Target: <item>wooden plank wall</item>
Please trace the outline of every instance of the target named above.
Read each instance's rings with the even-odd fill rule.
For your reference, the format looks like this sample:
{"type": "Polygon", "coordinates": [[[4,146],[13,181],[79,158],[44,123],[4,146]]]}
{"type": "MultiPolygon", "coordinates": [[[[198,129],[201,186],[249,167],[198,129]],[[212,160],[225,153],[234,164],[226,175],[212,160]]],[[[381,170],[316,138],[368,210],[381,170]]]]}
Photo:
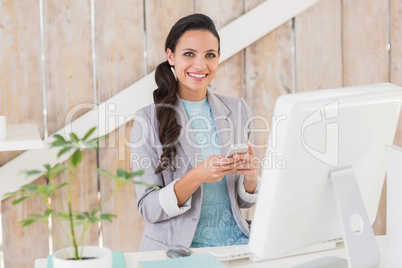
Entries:
{"type": "MultiPolygon", "coordinates": [[[[402,0],[391,0],[390,17],[390,71],[390,75],[389,82],[402,86],[402,0]]],[[[402,118],[400,121],[398,129],[398,133],[395,140],[395,144],[402,147],[402,118]]]]}
{"type": "MultiPolygon", "coordinates": [[[[32,122],[37,124],[43,136],[42,99],[42,87],[40,67],[40,45],[39,18],[38,14],[39,8],[37,1],[22,2],[18,1],[0,1],[0,114],[7,116],[8,123],[32,122]]],[[[36,201],[30,201],[18,207],[12,207],[13,197],[3,201],[1,205],[3,238],[4,267],[31,267],[34,259],[45,256],[48,251],[48,232],[46,226],[33,226],[23,229],[15,222],[22,220],[31,213],[40,213],[47,207],[36,201]]],[[[21,152],[0,153],[0,166],[17,156],[21,152]]],[[[38,185],[45,183],[44,179],[39,179],[34,183],[38,185]]]]}
{"type": "MultiPolygon", "coordinates": [[[[270,133],[274,130],[272,126],[272,116],[276,98],[281,95],[291,93],[293,80],[292,75],[292,21],[289,21],[277,29],[256,42],[245,49],[245,99],[252,110],[254,115],[258,115],[259,119],[254,121],[255,128],[259,129],[260,133],[256,133],[255,152],[258,157],[263,158],[265,155],[267,141],[270,133]]],[[[252,1],[246,1],[245,10],[246,12],[250,10],[265,1],[262,0],[254,0],[252,1]]],[[[272,160],[269,164],[275,165],[272,160]]]]}
{"type": "MultiPolygon", "coordinates": [[[[47,70],[45,79],[47,91],[48,127],[49,133],[53,133],[64,126],[69,113],[72,113],[73,120],[84,113],[86,109],[78,109],[77,112],[72,112],[83,103],[94,103],[94,99],[92,79],[92,69],[90,9],[90,0],[80,1],[64,1],[44,1],[44,20],[46,68],[47,70]]],[[[96,151],[88,150],[83,153],[85,164],[78,168],[73,194],[72,210],[91,210],[97,206],[98,187],[96,171],[96,151]]],[[[63,233],[59,225],[54,225],[54,232],[61,241],[61,246],[53,237],[53,250],[72,244],[63,237],[63,233]]],[[[98,229],[94,224],[89,232],[87,244],[94,245],[98,244],[98,229]]],[[[55,179],[57,184],[67,181],[65,175],[55,179]]],[[[62,200],[67,200],[67,188],[62,194],[62,200]]],[[[54,208],[58,207],[57,201],[53,200],[54,208]]],[[[67,224],[63,224],[64,228],[68,230],[67,224]]],[[[80,232],[75,236],[80,237],[80,232]]]]}
{"type": "MultiPolygon", "coordinates": [[[[117,1],[103,0],[96,2],[96,11],[97,17],[95,30],[97,34],[96,46],[98,58],[96,63],[98,76],[98,88],[100,101],[104,101],[145,75],[144,40],[144,23],[143,0],[135,0],[117,1]]],[[[137,250],[144,224],[136,207],[136,196],[133,184],[119,191],[103,210],[118,215],[117,219],[111,224],[107,222],[102,223],[103,245],[113,250],[132,251],[137,250]]],[[[130,159],[130,151],[128,145],[132,123],[128,123],[126,127],[122,127],[111,133],[107,142],[99,151],[99,167],[114,173],[118,167],[129,170],[131,166],[130,159]]],[[[110,179],[100,176],[100,186],[102,201],[109,194],[113,186],[110,179]]]]}
{"type": "MultiPolygon", "coordinates": [[[[96,62],[92,62],[91,33],[91,1],[68,0],[44,1],[44,18],[46,67],[45,82],[41,80],[40,57],[39,7],[37,1],[0,0],[0,114],[7,115],[9,122],[36,122],[43,138],[42,95],[42,83],[46,84],[48,115],[48,132],[52,133],[63,126],[67,114],[79,104],[103,101],[114,95],[151,71],[164,59],[164,42],[170,28],[180,17],[196,12],[204,13],[212,17],[219,29],[265,0],[233,0],[223,1],[201,0],[149,0],[95,1],[96,62]],[[95,63],[97,85],[93,85],[92,67],[95,63]]],[[[245,98],[255,115],[263,115],[255,126],[265,131],[258,135],[256,153],[261,158],[265,153],[265,144],[271,129],[271,117],[276,98],[282,94],[327,88],[389,81],[402,87],[402,0],[374,0],[360,1],[338,0],[322,0],[315,5],[220,65],[216,78],[211,84],[211,89],[217,93],[245,98]]],[[[103,199],[113,189],[109,179],[97,176],[94,170],[98,167],[114,172],[118,167],[131,169],[128,145],[132,122],[113,132],[98,153],[87,151],[84,156],[85,166],[79,170],[79,186],[74,194],[74,208],[87,209],[98,203],[98,186],[103,199]]],[[[18,208],[11,205],[12,199],[1,201],[4,261],[5,267],[31,267],[35,258],[47,256],[48,250],[48,233],[45,226],[34,225],[29,229],[23,229],[15,223],[30,213],[41,212],[41,206],[35,203],[27,203],[18,208]],[[25,258],[17,257],[17,253],[30,252],[25,258]]],[[[138,214],[134,187],[127,187],[119,192],[105,208],[105,212],[118,213],[118,219],[112,224],[102,223],[102,242],[113,250],[137,251],[145,223],[138,214]]],[[[376,233],[385,233],[385,191],[375,226],[376,233]]],[[[99,229],[94,226],[90,233],[88,244],[98,244],[99,229]]],[[[20,153],[0,153],[0,166],[20,153]]],[[[402,123],[394,143],[402,146],[402,123]]],[[[73,116],[77,117],[86,111],[81,109],[73,116]]],[[[36,184],[45,183],[44,179],[39,179],[36,184]]],[[[54,240],[54,249],[59,248],[54,240]]]]}

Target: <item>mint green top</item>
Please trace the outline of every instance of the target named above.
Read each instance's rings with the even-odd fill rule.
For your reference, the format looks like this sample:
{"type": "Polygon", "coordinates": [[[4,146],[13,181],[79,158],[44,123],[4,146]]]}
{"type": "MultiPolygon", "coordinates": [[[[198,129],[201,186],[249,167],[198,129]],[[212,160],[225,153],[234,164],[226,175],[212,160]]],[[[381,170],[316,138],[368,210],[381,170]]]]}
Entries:
{"type": "MultiPolygon", "coordinates": [[[[208,247],[247,244],[249,239],[241,230],[234,219],[227,187],[226,176],[217,183],[203,183],[202,188],[203,190],[202,203],[200,218],[191,247],[208,247]]],[[[211,155],[217,154],[221,154],[219,143],[211,108],[207,99],[206,97],[202,101],[194,102],[181,100],[185,110],[199,150],[200,155],[197,159],[205,159],[211,155]]]]}

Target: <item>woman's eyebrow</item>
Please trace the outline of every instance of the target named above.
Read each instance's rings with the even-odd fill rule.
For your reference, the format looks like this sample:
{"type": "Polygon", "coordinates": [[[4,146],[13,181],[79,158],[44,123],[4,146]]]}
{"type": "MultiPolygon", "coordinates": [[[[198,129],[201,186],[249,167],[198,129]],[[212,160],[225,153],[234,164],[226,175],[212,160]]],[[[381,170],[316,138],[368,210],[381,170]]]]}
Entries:
{"type": "MultiPolygon", "coordinates": [[[[188,51],[197,52],[197,50],[190,48],[184,48],[186,49],[182,49],[182,51],[188,51]]],[[[210,49],[205,52],[213,52],[217,53],[219,52],[215,49],[210,49]]]]}

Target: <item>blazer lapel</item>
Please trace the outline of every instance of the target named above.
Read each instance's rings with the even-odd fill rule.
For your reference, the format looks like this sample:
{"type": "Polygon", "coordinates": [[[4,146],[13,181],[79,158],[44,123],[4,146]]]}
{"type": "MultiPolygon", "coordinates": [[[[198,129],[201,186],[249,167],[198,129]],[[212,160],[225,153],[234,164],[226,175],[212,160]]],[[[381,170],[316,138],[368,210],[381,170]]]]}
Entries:
{"type": "MultiPolygon", "coordinates": [[[[229,118],[230,111],[228,107],[214,94],[212,92],[208,91],[207,95],[212,111],[218,136],[220,147],[221,145],[221,153],[225,155],[235,140],[235,136],[236,132],[235,122],[231,122],[229,118]]],[[[231,173],[231,174],[226,175],[226,180],[227,186],[231,201],[233,203],[235,199],[234,192],[235,194],[235,174],[231,173]]]]}
{"type": "Polygon", "coordinates": [[[234,134],[234,126],[230,124],[228,117],[230,113],[229,109],[216,95],[208,90],[207,94],[209,103],[212,111],[219,142],[220,149],[222,154],[226,154],[232,142],[234,137],[230,133],[234,134]]]}

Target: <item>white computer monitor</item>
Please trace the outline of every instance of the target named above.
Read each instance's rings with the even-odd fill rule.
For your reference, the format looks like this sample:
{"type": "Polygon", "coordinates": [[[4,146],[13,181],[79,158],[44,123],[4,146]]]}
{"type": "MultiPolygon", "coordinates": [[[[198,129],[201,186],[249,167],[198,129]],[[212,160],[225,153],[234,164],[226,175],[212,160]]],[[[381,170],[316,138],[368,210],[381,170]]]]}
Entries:
{"type": "MultiPolygon", "coordinates": [[[[342,238],[344,232],[342,228],[333,186],[329,177],[330,171],[350,167],[356,179],[370,223],[375,220],[386,171],[386,146],[393,143],[400,112],[402,97],[402,88],[391,84],[381,84],[316,91],[285,95],[277,99],[273,115],[279,123],[271,129],[270,139],[268,143],[267,156],[270,160],[270,165],[265,166],[263,161],[262,181],[251,227],[251,232],[249,244],[250,250],[257,258],[266,259],[286,255],[312,245],[342,238]],[[281,163],[275,167],[271,163],[281,163]],[[271,161],[274,157],[278,161],[271,161]]],[[[353,229],[362,228],[359,221],[353,229]]]]}

